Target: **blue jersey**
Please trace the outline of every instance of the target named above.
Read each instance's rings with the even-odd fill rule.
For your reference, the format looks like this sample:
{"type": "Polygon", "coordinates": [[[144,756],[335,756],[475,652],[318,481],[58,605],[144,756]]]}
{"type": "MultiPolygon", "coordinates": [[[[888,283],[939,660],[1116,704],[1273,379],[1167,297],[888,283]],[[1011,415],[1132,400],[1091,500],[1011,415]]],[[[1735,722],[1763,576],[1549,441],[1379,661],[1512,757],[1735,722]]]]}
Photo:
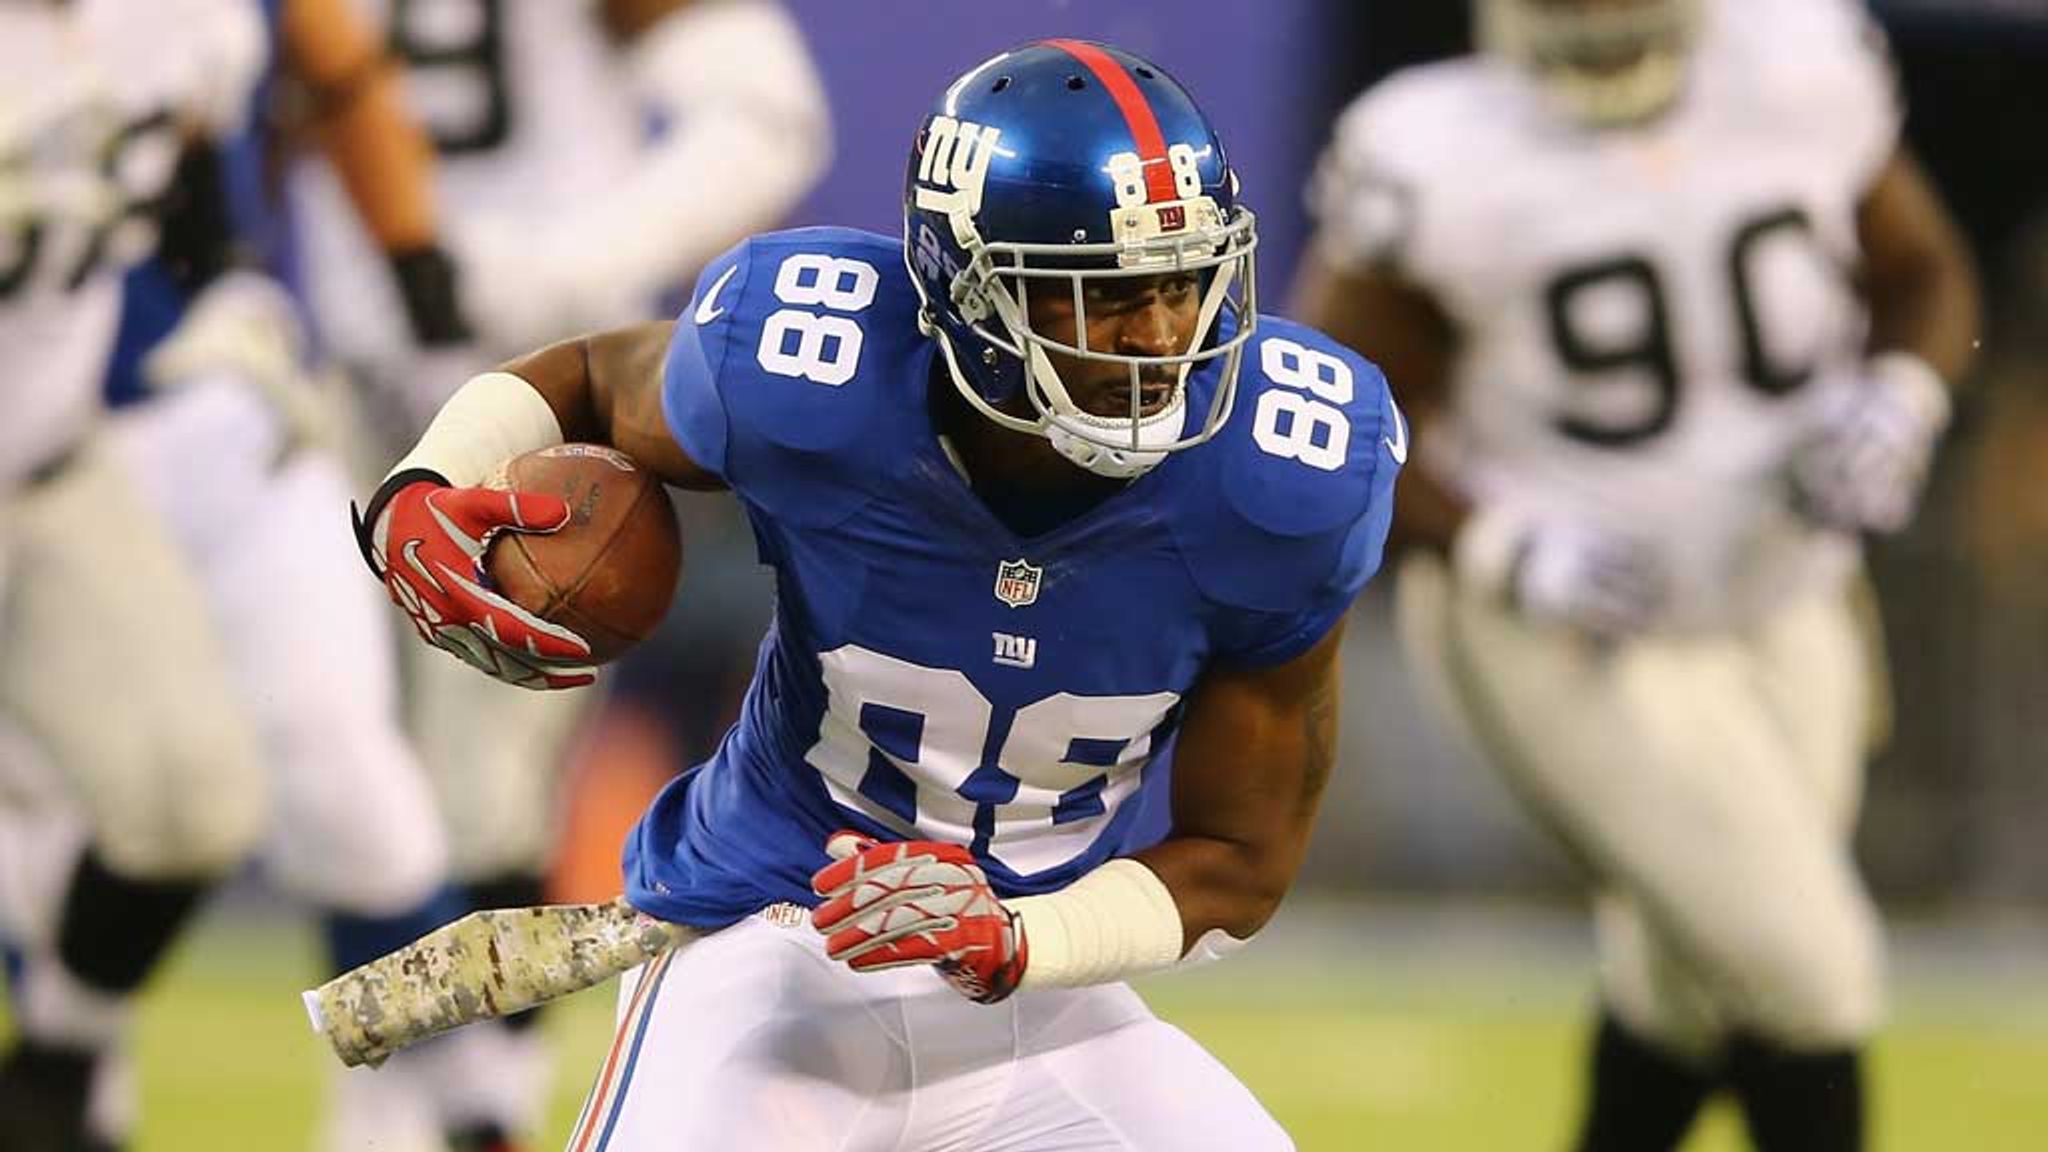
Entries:
{"type": "MultiPolygon", "coordinates": [[[[1001,896],[1050,891],[1150,841],[1138,809],[1160,806],[1184,698],[1206,667],[1275,665],[1305,652],[1329,631],[1379,564],[1406,434],[1378,370],[1314,330],[1264,317],[1247,349],[1234,414],[1212,441],[1178,452],[1095,507],[1042,535],[1019,537],[974,495],[936,437],[927,394],[937,345],[917,331],[918,298],[896,239],[844,229],[806,229],[754,237],[709,265],[669,347],[662,401],[673,436],[694,461],[721,476],[742,501],[778,586],[778,607],[739,720],[712,759],[669,785],[643,818],[626,847],[628,897],[635,906],[671,920],[707,926],[729,923],[771,902],[815,903],[808,884],[830,832],[849,827],[882,839],[921,838],[968,844],[1001,896]]],[[[1204,411],[1220,361],[1190,379],[1191,409],[1204,411]]]]}

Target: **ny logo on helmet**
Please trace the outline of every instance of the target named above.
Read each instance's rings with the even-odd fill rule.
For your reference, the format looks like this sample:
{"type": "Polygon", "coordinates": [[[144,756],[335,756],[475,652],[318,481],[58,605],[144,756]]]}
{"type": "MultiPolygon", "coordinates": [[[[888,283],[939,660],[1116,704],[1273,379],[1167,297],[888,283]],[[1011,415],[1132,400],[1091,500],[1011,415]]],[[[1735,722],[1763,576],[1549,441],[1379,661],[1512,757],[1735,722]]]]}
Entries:
{"type": "Polygon", "coordinates": [[[921,185],[936,185],[917,189],[916,199],[918,208],[950,213],[964,209],[969,216],[979,211],[988,170],[1001,129],[936,115],[927,126],[922,146],[917,178],[921,185]]]}

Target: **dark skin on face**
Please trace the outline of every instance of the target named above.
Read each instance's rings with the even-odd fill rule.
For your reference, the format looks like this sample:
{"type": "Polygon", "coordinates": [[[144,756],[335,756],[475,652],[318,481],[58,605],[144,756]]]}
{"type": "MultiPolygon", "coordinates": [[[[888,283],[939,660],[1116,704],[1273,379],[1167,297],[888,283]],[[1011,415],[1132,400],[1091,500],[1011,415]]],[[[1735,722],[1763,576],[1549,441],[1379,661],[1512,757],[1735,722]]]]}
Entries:
{"type": "MultiPolygon", "coordinates": [[[[1060,455],[1043,436],[1007,430],[973,411],[957,394],[942,365],[935,361],[935,417],[976,483],[1063,497],[1107,496],[1123,484],[1080,469],[1060,455]]],[[[1200,312],[1200,281],[1190,272],[1154,276],[1083,280],[1083,301],[1087,317],[1086,347],[1095,351],[1144,356],[1179,355],[1192,347],[1200,312]]],[[[1047,355],[1077,406],[1091,414],[1115,417],[1129,414],[1129,366],[1052,352],[1047,355]]],[[[1069,279],[1032,280],[1025,294],[1033,329],[1052,341],[1081,347],[1079,326],[1069,279]]],[[[1151,415],[1170,402],[1178,369],[1170,366],[1142,370],[1140,413],[1151,415]]],[[[1028,419],[1036,417],[1028,399],[1020,393],[1002,407],[1007,413],[1028,419]]]]}
{"type": "MultiPolygon", "coordinates": [[[[1324,786],[1335,764],[1341,621],[1306,652],[1277,666],[1245,668],[1217,664],[1204,670],[1188,692],[1174,768],[1171,837],[1136,856],[1172,891],[1182,919],[1184,950],[1214,928],[1247,939],[1271,917],[1297,873],[1324,786]]],[[[663,369],[673,323],[657,323],[564,341],[506,364],[547,399],[568,441],[611,444],[675,486],[703,491],[724,488],[721,478],[692,461],[673,437],[661,408],[663,369]]],[[[1170,277],[1132,288],[1100,287],[1101,305],[1088,298],[1090,348],[1154,355],[1180,353],[1192,343],[1199,311],[1199,291],[1170,277]]],[[[957,445],[969,470],[999,469],[1023,482],[1066,480],[1112,485],[1059,457],[1040,436],[1005,431],[968,410],[948,381],[933,393],[951,399],[965,418],[957,445]]],[[[1055,358],[1078,403],[1127,412],[1127,366],[1055,358]]],[[[1046,334],[1063,339],[1073,336],[1072,302],[1039,301],[1033,293],[1032,319],[1046,334]]],[[[933,418],[950,431],[957,423],[940,407],[933,418]]]]}

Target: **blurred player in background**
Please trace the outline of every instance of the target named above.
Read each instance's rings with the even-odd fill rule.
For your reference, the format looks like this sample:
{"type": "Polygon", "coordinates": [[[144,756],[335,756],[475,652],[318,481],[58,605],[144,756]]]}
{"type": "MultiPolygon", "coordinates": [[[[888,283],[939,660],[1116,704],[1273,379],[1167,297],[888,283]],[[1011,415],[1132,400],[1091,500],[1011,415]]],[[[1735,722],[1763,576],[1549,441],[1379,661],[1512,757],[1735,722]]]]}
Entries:
{"type": "MultiPolygon", "coordinates": [[[[333,562],[355,551],[333,512],[350,488],[337,452],[343,435],[334,397],[314,381],[292,302],[281,287],[253,272],[231,270],[268,241],[262,124],[214,146],[191,149],[164,191],[159,253],[125,276],[120,331],[106,374],[110,398],[121,409],[96,438],[93,449],[124,473],[196,579],[204,603],[158,597],[153,620],[176,616],[173,640],[196,622],[225,640],[224,660],[206,661],[204,650],[175,650],[182,672],[205,684],[225,670],[269,772],[265,788],[241,790],[265,814],[265,863],[282,890],[336,916],[329,959],[342,970],[372,958],[463,910],[445,894],[446,851],[432,794],[400,727],[390,648],[359,639],[383,634],[381,609],[352,582],[332,580],[333,562]],[[279,630],[273,604],[287,588],[292,599],[332,627],[279,630]]],[[[242,5],[274,17],[279,60],[318,136],[349,180],[352,199],[387,254],[414,337],[427,345],[466,337],[434,239],[429,145],[404,118],[381,46],[344,0],[287,0],[275,6],[242,5]]],[[[502,1115],[526,1105],[501,1087],[487,1030],[433,1048],[427,1083],[483,1146],[502,1115]]],[[[91,1104],[91,1147],[120,1147],[134,1123],[134,1093],[123,1059],[100,1059],[91,1104]]],[[[60,859],[81,830],[65,797],[49,795],[33,814],[45,857],[60,859]]],[[[47,983],[51,959],[31,949],[20,967],[24,989],[47,983]]],[[[161,805],[159,781],[128,781],[128,804],[161,805]]],[[[438,1117],[419,1147],[442,1147],[438,1117]]],[[[92,520],[80,515],[67,528],[85,534],[92,520]]],[[[226,732],[230,718],[208,712],[207,721],[226,732]]]]}
{"type": "Polygon", "coordinates": [[[1851,607],[1859,534],[1897,531],[1910,518],[1976,331],[1976,297],[1961,242],[1898,137],[1899,112],[1881,38],[1849,0],[1480,0],[1481,55],[1396,75],[1343,114],[1310,197],[1321,224],[1297,299],[1300,314],[1382,362],[1415,420],[1417,469],[1402,498],[1395,535],[1430,551],[1402,569],[1399,612],[1412,655],[1535,815],[1557,833],[1596,886],[1602,1010],[1582,1152],[1674,1149],[1712,1089],[1730,1087],[1766,1152],[1834,1152],[1862,1147],[1861,1051],[1882,1015],[1879,926],[1849,852],[1875,698],[1872,643],[1851,607]]]}
{"type": "MultiPolygon", "coordinates": [[[[279,889],[327,914],[329,962],[343,970],[380,955],[465,909],[447,886],[447,851],[434,797],[400,724],[392,646],[359,639],[382,634],[381,612],[356,586],[332,580],[331,561],[354,550],[331,511],[347,501],[341,398],[313,377],[294,306],[281,287],[247,271],[218,275],[231,254],[285,263],[275,177],[278,127],[305,128],[344,176],[351,201],[382,253],[378,274],[398,292],[409,334],[425,347],[466,340],[447,261],[436,244],[430,144],[405,114],[385,46],[347,0],[286,0],[262,8],[273,19],[279,67],[258,98],[264,119],[213,164],[187,166],[176,195],[213,213],[188,212],[166,225],[164,255],[129,274],[122,338],[110,375],[114,399],[130,401],[110,428],[111,451],[135,476],[199,575],[273,778],[266,870],[279,889]],[[285,594],[329,627],[279,630],[273,606],[285,594]]],[[[412,1056],[422,1108],[379,1112],[375,1129],[338,1125],[353,1114],[343,1101],[330,1110],[330,1145],[441,1149],[445,1125],[462,1148],[500,1146],[527,1099],[501,1073],[504,1040],[478,1029],[412,1056]]],[[[117,1066],[102,1076],[93,1102],[95,1136],[108,1146],[125,1144],[133,1103],[117,1066]]]]}
{"type": "Polygon", "coordinates": [[[952,83],[920,128],[906,186],[904,237],[814,228],[758,236],[711,262],[682,318],[562,343],[465,383],[364,510],[365,551],[423,635],[514,681],[563,685],[587,679],[588,645],[476,585],[478,560],[494,532],[560,524],[569,511],[558,497],[475,487],[502,458],[566,440],[610,442],[680,487],[734,491],[778,577],[778,610],[740,721],[710,762],[668,787],[643,819],[627,850],[628,897],[636,908],[700,931],[628,982],[614,1054],[585,1108],[578,1148],[1291,1148],[1246,1090],[1183,1034],[1153,1018],[1123,979],[1230,951],[1264,924],[1293,880],[1334,751],[1338,638],[1348,605],[1376,569],[1406,435],[1376,369],[1313,330],[1254,314],[1254,224],[1212,126],[1173,79],[1145,61],[1103,45],[1049,40],[994,57],[952,83]],[[1171,789],[1171,835],[1138,818],[1171,789]]]}
{"type": "MultiPolygon", "coordinates": [[[[785,217],[828,166],[829,112],[806,47],[789,14],[770,0],[391,0],[367,7],[383,20],[412,111],[429,126],[438,154],[438,197],[473,346],[424,348],[404,324],[403,302],[329,171],[309,164],[295,184],[304,230],[303,268],[315,322],[330,351],[366,376],[396,417],[393,438],[408,444],[451,388],[494,359],[571,334],[660,315],[660,299],[737,238],[785,217]]],[[[588,692],[537,695],[498,684],[406,644],[411,729],[440,794],[455,872],[477,907],[538,903],[558,828],[559,786],[571,736],[595,700],[588,692]]],[[[367,1134],[420,1107],[425,1077],[344,1072],[339,1133],[367,1134]]],[[[548,1098],[544,1054],[530,1014],[512,1022],[525,1037],[493,1070],[528,1105],[505,1122],[520,1131],[537,1119],[548,1098]]]]}
{"type": "Polygon", "coordinates": [[[265,58],[261,21],[245,0],[172,0],[146,5],[90,0],[63,5],[13,0],[0,7],[0,355],[7,365],[9,412],[0,436],[0,537],[7,619],[0,673],[5,745],[0,762],[0,913],[25,962],[12,989],[16,1036],[0,1063],[0,1147],[12,1152],[74,1152],[82,1139],[89,1078],[98,1055],[119,1041],[134,995],[205,894],[254,850],[267,817],[267,778],[206,620],[203,594],[133,483],[97,436],[104,369],[114,344],[123,272],[157,245],[157,219],[182,163],[205,162],[193,144],[233,132],[265,58]],[[42,817],[50,804],[84,810],[82,845],[71,823],[42,817]]]}

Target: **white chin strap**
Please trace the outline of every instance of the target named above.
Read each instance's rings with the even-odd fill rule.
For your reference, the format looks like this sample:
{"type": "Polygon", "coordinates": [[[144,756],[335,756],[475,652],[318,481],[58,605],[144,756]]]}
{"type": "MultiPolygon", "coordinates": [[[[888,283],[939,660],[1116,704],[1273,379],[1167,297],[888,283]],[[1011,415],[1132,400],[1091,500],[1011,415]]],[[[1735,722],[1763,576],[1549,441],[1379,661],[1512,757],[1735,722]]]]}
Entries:
{"type": "MultiPolygon", "coordinates": [[[[1066,423],[1077,418],[1065,415],[1052,415],[1047,420],[1045,434],[1053,447],[1072,463],[1092,473],[1114,479],[1132,479],[1145,473],[1164,460],[1169,453],[1164,447],[1182,438],[1187,413],[1186,392],[1182,386],[1169,407],[1137,422],[1137,447],[1109,447],[1076,434],[1066,423]]],[[[1105,427],[1097,427],[1091,431],[1099,437],[1105,427]]]]}

